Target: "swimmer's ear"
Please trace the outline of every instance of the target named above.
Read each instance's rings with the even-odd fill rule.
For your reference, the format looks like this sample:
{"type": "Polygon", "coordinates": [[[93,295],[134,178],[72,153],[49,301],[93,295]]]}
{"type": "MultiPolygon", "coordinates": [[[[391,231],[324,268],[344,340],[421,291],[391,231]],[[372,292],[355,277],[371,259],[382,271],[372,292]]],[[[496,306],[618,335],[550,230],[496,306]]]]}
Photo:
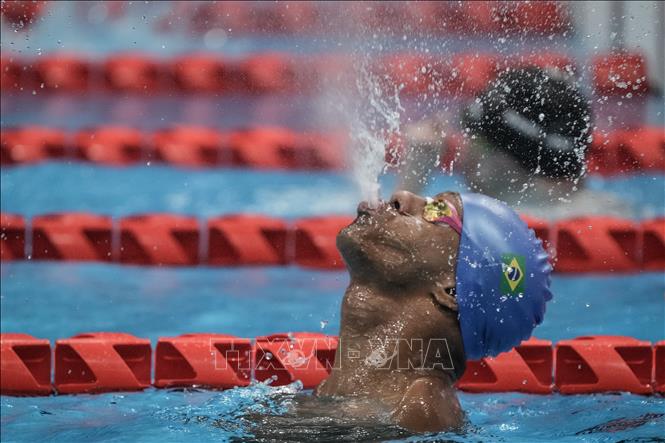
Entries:
{"type": "Polygon", "coordinates": [[[458,307],[456,299],[455,284],[454,280],[450,282],[441,283],[437,283],[432,289],[431,293],[435,301],[439,304],[446,308],[456,312],[458,311],[458,307]]]}

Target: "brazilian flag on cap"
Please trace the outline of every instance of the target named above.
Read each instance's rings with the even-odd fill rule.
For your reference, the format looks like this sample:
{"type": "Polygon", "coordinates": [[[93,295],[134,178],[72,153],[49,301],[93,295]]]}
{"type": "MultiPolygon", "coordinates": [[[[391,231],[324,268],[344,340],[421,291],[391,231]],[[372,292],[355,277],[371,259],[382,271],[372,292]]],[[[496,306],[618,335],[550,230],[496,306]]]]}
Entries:
{"type": "Polygon", "coordinates": [[[512,254],[502,254],[502,277],[500,283],[500,289],[502,294],[508,296],[517,295],[524,292],[524,287],[526,266],[524,256],[512,254]]]}

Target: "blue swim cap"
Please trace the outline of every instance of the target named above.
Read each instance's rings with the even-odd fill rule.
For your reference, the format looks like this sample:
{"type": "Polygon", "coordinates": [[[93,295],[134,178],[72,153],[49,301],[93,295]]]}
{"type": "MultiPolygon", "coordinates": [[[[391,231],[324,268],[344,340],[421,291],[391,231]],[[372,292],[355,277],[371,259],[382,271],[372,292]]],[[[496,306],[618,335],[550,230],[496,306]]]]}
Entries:
{"type": "Polygon", "coordinates": [[[460,325],[467,359],[478,359],[488,356],[493,356],[510,349],[529,337],[533,329],[543,320],[546,304],[552,297],[549,287],[552,268],[541,242],[516,212],[502,202],[481,194],[467,193],[461,195],[463,206],[463,223],[456,270],[456,293],[460,325]]]}

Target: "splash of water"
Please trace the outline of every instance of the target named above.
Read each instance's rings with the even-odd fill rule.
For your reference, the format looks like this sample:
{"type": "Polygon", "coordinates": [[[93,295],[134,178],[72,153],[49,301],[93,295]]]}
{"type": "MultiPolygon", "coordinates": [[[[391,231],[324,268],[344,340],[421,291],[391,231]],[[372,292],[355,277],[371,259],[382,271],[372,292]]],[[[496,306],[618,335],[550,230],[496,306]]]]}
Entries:
{"type": "Polygon", "coordinates": [[[401,88],[393,84],[390,79],[381,77],[368,68],[368,62],[361,63],[356,79],[356,86],[358,95],[354,114],[350,123],[351,135],[351,147],[350,156],[352,163],[353,178],[363,198],[373,205],[378,203],[380,192],[379,176],[385,172],[387,165],[385,161],[386,150],[391,137],[399,134],[401,113],[404,109],[401,105],[399,95],[401,88]]]}

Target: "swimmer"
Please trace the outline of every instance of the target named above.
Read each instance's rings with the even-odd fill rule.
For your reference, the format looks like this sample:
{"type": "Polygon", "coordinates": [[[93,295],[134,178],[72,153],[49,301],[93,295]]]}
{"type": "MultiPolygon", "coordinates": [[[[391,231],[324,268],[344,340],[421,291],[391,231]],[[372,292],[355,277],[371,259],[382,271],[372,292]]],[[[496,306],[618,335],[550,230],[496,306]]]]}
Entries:
{"type": "MultiPolygon", "coordinates": [[[[532,67],[504,72],[462,112],[461,123],[469,143],[468,148],[462,155],[459,169],[470,189],[500,199],[527,214],[548,219],[566,218],[589,214],[626,215],[626,203],[610,194],[585,189],[585,153],[591,141],[591,111],[587,100],[569,76],[557,71],[532,67]]],[[[428,120],[407,126],[405,131],[410,149],[400,188],[419,192],[426,178],[435,167],[437,157],[444,150],[442,134],[450,119],[443,116],[434,116],[428,120]]]]}
{"type": "Polygon", "coordinates": [[[386,202],[380,202],[375,208],[363,201],[358,207],[356,220],[338,234],[337,244],[351,277],[342,303],[339,343],[331,376],[319,385],[315,392],[318,397],[345,398],[372,403],[376,408],[385,410],[389,422],[415,432],[435,432],[461,429],[465,423],[464,414],[457,399],[454,384],[464,373],[466,360],[496,355],[513,347],[529,337],[534,327],[542,321],[546,303],[552,296],[549,290],[550,265],[541,244],[513,210],[498,200],[479,194],[440,193],[433,198],[425,198],[406,191],[398,191],[386,202]]]}

